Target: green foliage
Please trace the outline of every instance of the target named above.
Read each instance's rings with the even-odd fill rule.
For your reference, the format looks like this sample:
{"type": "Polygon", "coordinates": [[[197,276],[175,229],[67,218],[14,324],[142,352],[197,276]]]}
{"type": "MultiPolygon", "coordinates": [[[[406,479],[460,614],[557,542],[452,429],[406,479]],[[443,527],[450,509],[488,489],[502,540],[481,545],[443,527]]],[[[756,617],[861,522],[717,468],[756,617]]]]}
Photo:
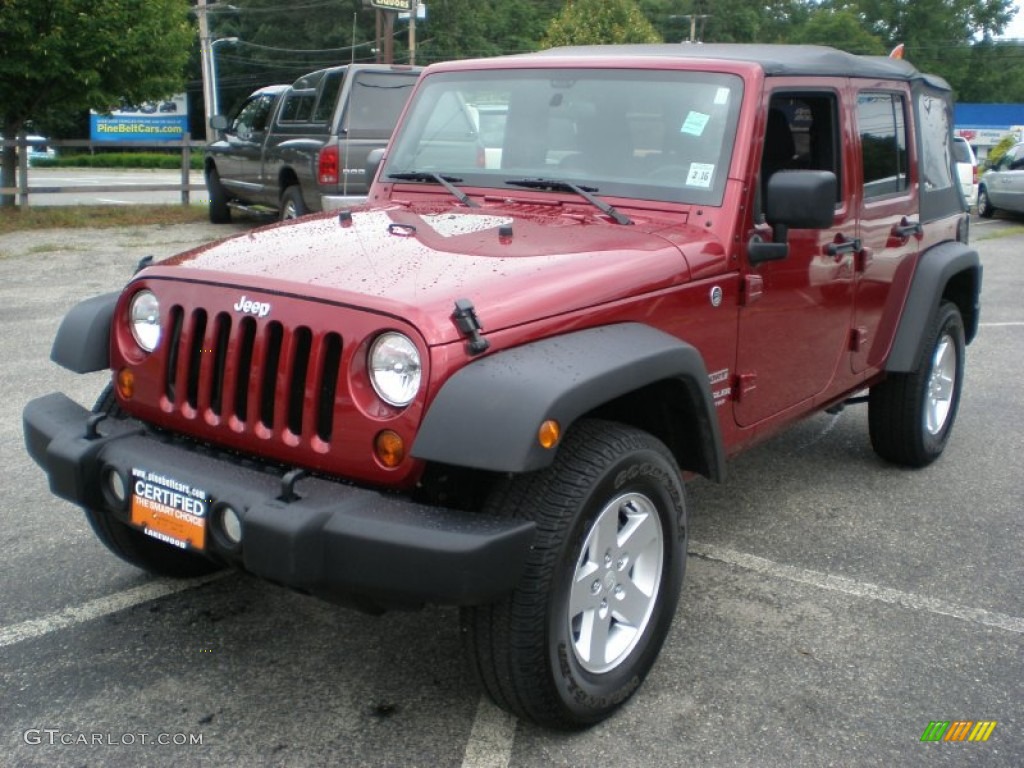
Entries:
{"type": "Polygon", "coordinates": [[[810,11],[805,23],[792,30],[788,42],[807,44],[830,45],[851,53],[869,55],[885,55],[888,51],[884,42],[876,35],[869,32],[864,19],[853,6],[846,6],[839,8],[817,7],[810,11]]]}
{"type": "Polygon", "coordinates": [[[569,3],[561,13],[551,21],[541,42],[543,48],[566,45],[610,44],[625,43],[653,43],[662,42],[661,36],[645,17],[634,0],[576,0],[569,3]]]}
{"type": "Polygon", "coordinates": [[[182,89],[189,48],[196,35],[188,19],[188,0],[52,0],[43,4],[38,0],[4,0],[0,14],[0,110],[5,128],[32,120],[37,128],[46,128],[48,116],[91,109],[104,110],[115,107],[124,99],[136,103],[164,98],[182,89]]]}
{"type": "Polygon", "coordinates": [[[1000,159],[1005,155],[1007,151],[1017,143],[1017,137],[1012,134],[1007,134],[989,151],[986,159],[985,166],[982,173],[997,164],[1000,159]]]}

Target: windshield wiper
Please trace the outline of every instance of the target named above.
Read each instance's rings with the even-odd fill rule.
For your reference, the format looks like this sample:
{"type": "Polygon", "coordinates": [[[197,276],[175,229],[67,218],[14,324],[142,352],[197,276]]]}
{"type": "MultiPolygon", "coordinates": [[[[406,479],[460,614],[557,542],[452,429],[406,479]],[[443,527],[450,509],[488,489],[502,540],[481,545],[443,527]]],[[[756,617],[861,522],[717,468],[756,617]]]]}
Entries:
{"type": "Polygon", "coordinates": [[[461,178],[445,176],[435,172],[423,171],[413,171],[409,172],[387,173],[387,178],[406,181],[433,181],[441,185],[462,203],[469,207],[480,207],[470,197],[452,184],[462,182],[461,178]]]}
{"type": "Polygon", "coordinates": [[[617,223],[624,225],[633,223],[627,215],[623,214],[607,203],[595,197],[591,192],[598,192],[597,188],[578,185],[568,181],[555,179],[535,178],[537,179],[520,179],[508,180],[504,183],[510,185],[538,189],[545,189],[571,191],[579,195],[611,218],[617,223]]]}

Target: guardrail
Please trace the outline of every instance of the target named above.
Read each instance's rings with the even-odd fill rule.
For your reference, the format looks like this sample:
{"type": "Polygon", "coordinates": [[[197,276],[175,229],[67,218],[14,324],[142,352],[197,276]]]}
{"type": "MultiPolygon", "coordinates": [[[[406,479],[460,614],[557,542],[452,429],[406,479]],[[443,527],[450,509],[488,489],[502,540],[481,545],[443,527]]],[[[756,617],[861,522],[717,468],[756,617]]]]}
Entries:
{"type": "Polygon", "coordinates": [[[28,207],[31,194],[52,194],[86,192],[124,192],[181,191],[181,205],[190,205],[190,192],[205,191],[205,185],[190,183],[191,155],[193,149],[202,149],[207,145],[203,142],[193,142],[187,132],[180,141],[120,141],[116,143],[85,140],[48,140],[47,145],[57,148],[66,147],[115,149],[126,148],[174,149],[181,151],[181,182],[177,184],[134,184],[71,186],[29,186],[28,147],[35,143],[24,137],[0,140],[3,147],[12,145],[18,147],[18,185],[14,187],[0,187],[0,195],[17,195],[19,206],[28,207]]]}

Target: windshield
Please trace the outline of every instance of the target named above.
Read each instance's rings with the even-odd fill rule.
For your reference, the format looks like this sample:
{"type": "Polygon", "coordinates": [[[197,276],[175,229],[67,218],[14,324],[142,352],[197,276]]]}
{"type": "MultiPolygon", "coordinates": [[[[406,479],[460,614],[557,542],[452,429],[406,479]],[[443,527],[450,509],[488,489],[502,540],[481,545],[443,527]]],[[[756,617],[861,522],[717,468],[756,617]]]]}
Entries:
{"type": "Polygon", "coordinates": [[[575,69],[558,68],[435,74],[427,78],[418,92],[388,158],[384,174],[431,172],[461,177],[463,185],[510,190],[507,181],[536,178],[564,180],[596,191],[600,195],[712,205],[721,204],[735,133],[743,83],[733,75],[672,71],[575,69]]]}

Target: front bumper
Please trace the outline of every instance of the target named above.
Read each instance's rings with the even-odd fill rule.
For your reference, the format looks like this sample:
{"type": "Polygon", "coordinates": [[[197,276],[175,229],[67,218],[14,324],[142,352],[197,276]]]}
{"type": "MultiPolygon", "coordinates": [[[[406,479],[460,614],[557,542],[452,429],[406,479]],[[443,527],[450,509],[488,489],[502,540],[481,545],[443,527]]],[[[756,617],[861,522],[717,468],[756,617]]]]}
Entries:
{"type": "Polygon", "coordinates": [[[30,401],[22,413],[28,454],[47,472],[52,493],[76,504],[128,522],[127,503],[119,503],[104,482],[112,470],[121,474],[127,488],[134,468],[145,468],[204,489],[213,500],[207,526],[214,527],[220,505],[230,505],[242,519],[241,543],[233,547],[223,536],[207,535],[206,554],[277,583],[331,599],[363,598],[386,605],[431,603],[469,605],[490,603],[509,593],[517,583],[534,536],[535,524],[420,504],[410,500],[317,477],[299,479],[290,494],[281,471],[255,462],[240,462],[201,447],[154,432],[135,419],[105,419],[91,426],[98,417],[59,392],[30,401]]]}

